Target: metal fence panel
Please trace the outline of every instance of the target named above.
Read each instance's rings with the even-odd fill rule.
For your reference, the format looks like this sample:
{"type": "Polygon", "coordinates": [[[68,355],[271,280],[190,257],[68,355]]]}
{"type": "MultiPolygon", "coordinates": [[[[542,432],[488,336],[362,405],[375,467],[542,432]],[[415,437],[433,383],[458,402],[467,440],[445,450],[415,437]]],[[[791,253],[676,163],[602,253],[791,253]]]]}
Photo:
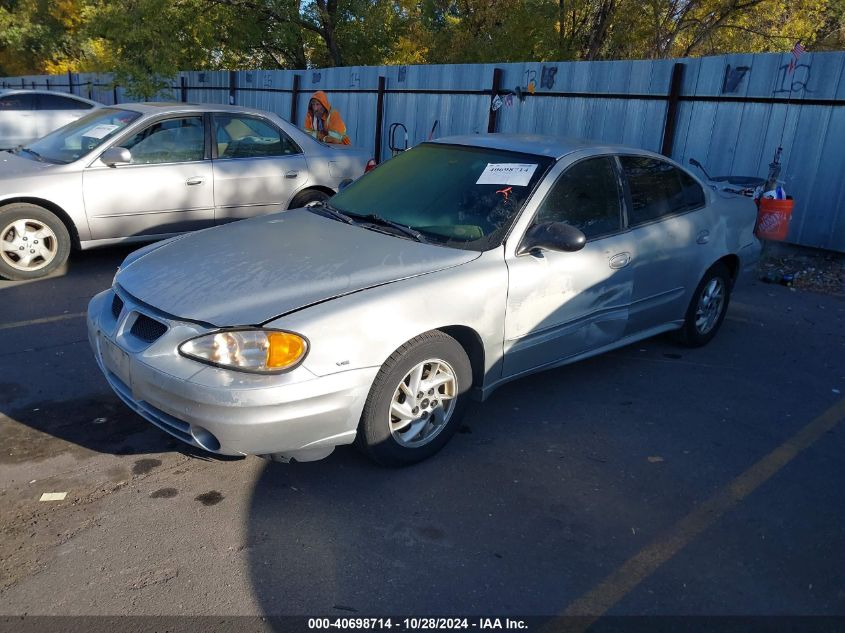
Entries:
{"type": "MultiPolygon", "coordinates": [[[[293,98],[297,109],[295,125],[303,125],[309,99],[314,90],[324,90],[343,116],[353,143],[375,152],[379,76],[385,78],[380,156],[389,158],[389,125],[399,122],[407,127],[411,147],[430,138],[436,121],[435,137],[487,132],[494,69],[501,69],[500,94],[506,101],[496,114],[498,132],[584,137],[660,151],[667,122],[667,100],[675,63],[684,64],[670,155],[683,164],[692,156],[701,161],[711,174],[765,175],[777,147],[783,147],[783,184],[796,201],[789,242],[845,251],[845,180],[841,175],[845,152],[845,53],[809,53],[802,56],[793,72],[789,72],[790,54],[738,54],[693,59],[624,61],[352,67],[285,71],[275,70],[229,71],[184,71],[156,99],[223,104],[230,102],[272,112],[290,121],[293,98]],[[293,95],[294,77],[299,76],[299,92],[293,95]]],[[[36,87],[75,93],[109,104],[134,100],[106,74],[78,74],[0,78],[0,86],[9,88],[36,87]]]]}

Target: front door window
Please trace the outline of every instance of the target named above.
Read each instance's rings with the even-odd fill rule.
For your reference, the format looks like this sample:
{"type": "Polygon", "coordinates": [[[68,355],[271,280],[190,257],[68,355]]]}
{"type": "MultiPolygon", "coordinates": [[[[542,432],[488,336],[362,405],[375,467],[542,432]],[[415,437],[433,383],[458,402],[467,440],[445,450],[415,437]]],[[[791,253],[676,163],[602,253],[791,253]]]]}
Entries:
{"type": "Polygon", "coordinates": [[[204,156],[204,130],[202,117],[194,116],[160,121],[144,129],[119,145],[130,150],[133,164],[152,164],[188,162],[202,160],[204,156]]]}

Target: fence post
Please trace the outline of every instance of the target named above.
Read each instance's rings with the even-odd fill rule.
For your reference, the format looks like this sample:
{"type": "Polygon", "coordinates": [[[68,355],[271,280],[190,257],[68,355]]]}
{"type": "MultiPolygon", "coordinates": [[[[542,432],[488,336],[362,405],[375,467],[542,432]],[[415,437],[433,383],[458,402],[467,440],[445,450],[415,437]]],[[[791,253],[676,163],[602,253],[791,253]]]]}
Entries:
{"type": "Polygon", "coordinates": [[[26,88],[25,84],[25,80],[23,77],[21,80],[21,89],[25,89],[26,88]]]}
{"type": "Polygon", "coordinates": [[[237,71],[229,71],[229,105],[236,105],[237,91],[237,71]]]}
{"type": "Polygon", "coordinates": [[[119,88],[117,84],[114,84],[113,89],[113,105],[119,104],[118,103],[118,94],[119,88]]]}
{"type": "Polygon", "coordinates": [[[681,93],[685,64],[681,63],[675,63],[673,67],[669,92],[668,93],[667,105],[661,152],[665,156],[670,157],[674,141],[675,130],[677,118],[677,113],[679,98],[681,93]]]}
{"type": "Polygon", "coordinates": [[[300,89],[300,75],[294,74],[292,82],[292,89],[290,113],[290,122],[294,125],[298,125],[297,121],[298,107],[298,100],[300,89]]]}
{"type": "Polygon", "coordinates": [[[51,90],[50,79],[48,78],[44,81],[46,81],[46,88],[49,92],[51,90]]]}
{"type": "Polygon", "coordinates": [[[72,73],[70,70],[67,72],[68,78],[68,92],[73,95],[73,78],[72,73]]]}
{"type": "Polygon", "coordinates": [[[180,76],[180,98],[183,103],[187,102],[187,82],[185,76],[180,76]]]}
{"type": "Polygon", "coordinates": [[[374,159],[377,165],[381,162],[382,139],[384,106],[384,99],[386,83],[386,78],[383,76],[379,76],[378,81],[377,106],[376,117],[375,142],[374,153],[374,159]]]}
{"type": "Polygon", "coordinates": [[[498,110],[496,111],[492,110],[492,101],[500,91],[502,74],[502,70],[499,68],[495,68],[493,74],[493,78],[491,90],[491,100],[488,106],[489,109],[487,133],[494,133],[496,130],[498,115],[498,110]]]}

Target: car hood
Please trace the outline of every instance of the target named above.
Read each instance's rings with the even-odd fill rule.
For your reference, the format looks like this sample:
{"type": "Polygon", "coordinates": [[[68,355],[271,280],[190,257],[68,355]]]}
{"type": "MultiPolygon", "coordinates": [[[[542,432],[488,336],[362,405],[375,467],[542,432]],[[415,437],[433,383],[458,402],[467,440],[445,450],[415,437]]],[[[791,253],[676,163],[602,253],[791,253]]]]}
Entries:
{"type": "Polygon", "coordinates": [[[61,165],[52,163],[44,162],[19,156],[8,151],[2,151],[0,154],[0,179],[15,179],[42,174],[50,170],[54,170],[61,165]]]}
{"type": "Polygon", "coordinates": [[[152,249],[122,267],[116,278],[117,284],[138,300],[178,318],[203,322],[220,327],[263,323],[291,311],[345,294],[466,263],[478,257],[480,253],[425,244],[347,224],[300,209],[236,222],[225,226],[201,231],[152,249]]]}

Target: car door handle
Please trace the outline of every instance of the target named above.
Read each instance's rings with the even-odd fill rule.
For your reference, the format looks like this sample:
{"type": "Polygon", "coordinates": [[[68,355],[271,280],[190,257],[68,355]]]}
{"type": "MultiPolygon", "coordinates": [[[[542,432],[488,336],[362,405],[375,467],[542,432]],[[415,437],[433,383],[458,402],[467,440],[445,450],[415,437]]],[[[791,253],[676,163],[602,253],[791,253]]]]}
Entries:
{"type": "Polygon", "coordinates": [[[615,269],[619,269],[623,268],[629,264],[631,260],[631,255],[626,252],[617,254],[610,258],[609,262],[610,268],[615,269]]]}
{"type": "Polygon", "coordinates": [[[704,244],[708,243],[710,238],[710,234],[709,230],[702,230],[697,236],[695,241],[699,244],[704,244]]]}
{"type": "Polygon", "coordinates": [[[186,185],[190,186],[203,184],[204,182],[204,178],[200,177],[193,177],[186,180],[186,185]]]}
{"type": "Polygon", "coordinates": [[[285,173],[285,178],[292,179],[294,179],[298,177],[299,173],[298,171],[289,171],[285,173]]]}

